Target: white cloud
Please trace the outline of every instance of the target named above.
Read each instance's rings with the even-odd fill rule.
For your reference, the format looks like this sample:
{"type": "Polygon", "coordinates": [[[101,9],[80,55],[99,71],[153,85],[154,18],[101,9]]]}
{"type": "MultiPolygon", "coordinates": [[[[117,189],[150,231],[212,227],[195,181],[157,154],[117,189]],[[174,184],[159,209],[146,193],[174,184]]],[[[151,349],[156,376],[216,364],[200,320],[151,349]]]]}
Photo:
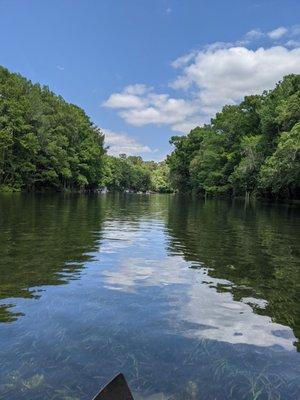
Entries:
{"type": "Polygon", "coordinates": [[[178,124],[185,123],[189,118],[195,114],[196,110],[196,106],[192,101],[188,101],[181,98],[173,98],[166,94],[157,94],[150,88],[144,87],[144,91],[138,95],[128,95],[128,86],[122,92],[112,94],[104,104],[106,107],[113,108],[120,110],[119,115],[128,123],[135,126],[142,126],[147,124],[168,125],[174,126],[178,124]]]}
{"type": "Polygon", "coordinates": [[[123,89],[122,93],[114,93],[104,102],[104,106],[111,108],[141,108],[144,106],[144,102],[140,96],[146,93],[152,89],[142,84],[136,84],[127,86],[123,89]]]}
{"type": "Polygon", "coordinates": [[[249,31],[248,31],[245,36],[246,39],[251,40],[256,40],[264,36],[264,33],[259,29],[253,29],[249,31]]]}
{"type": "Polygon", "coordinates": [[[275,40],[280,38],[288,33],[288,29],[285,27],[281,26],[267,33],[267,34],[271,39],[275,40]]]}
{"type": "Polygon", "coordinates": [[[193,129],[198,126],[202,126],[203,124],[208,122],[207,119],[208,118],[204,115],[198,115],[200,116],[195,115],[195,116],[181,122],[176,123],[172,126],[172,130],[179,132],[186,133],[190,132],[193,129]]]}
{"type": "Polygon", "coordinates": [[[193,59],[197,53],[196,51],[192,51],[188,53],[182,56],[181,56],[172,62],[171,65],[174,68],[181,68],[183,67],[193,59]]]}
{"type": "Polygon", "coordinates": [[[113,93],[104,104],[106,107],[113,108],[142,108],[144,104],[143,103],[142,99],[135,95],[132,95],[124,93],[113,93]]]}
{"type": "Polygon", "coordinates": [[[133,84],[135,85],[130,85],[124,88],[126,89],[124,89],[125,93],[126,93],[130,95],[140,95],[144,94],[150,90],[152,89],[143,84],[133,84]]]}
{"type": "Polygon", "coordinates": [[[130,125],[139,126],[150,124],[169,126],[173,130],[187,133],[191,128],[209,121],[210,118],[226,104],[237,104],[245,95],[258,94],[274,87],[276,83],[286,75],[292,73],[300,73],[300,44],[297,37],[300,33],[300,26],[292,27],[280,27],[269,32],[265,33],[258,29],[251,30],[244,36],[244,40],[233,43],[227,43],[217,42],[206,46],[199,50],[194,50],[181,56],[172,62],[171,66],[178,71],[177,76],[168,86],[177,91],[177,96],[166,92],[158,93],[151,87],[141,84],[128,86],[119,92],[112,93],[103,106],[118,110],[119,115],[130,125]],[[258,40],[262,38],[271,41],[283,38],[286,44],[272,45],[251,49],[246,46],[252,40],[258,40]]]}
{"type": "Polygon", "coordinates": [[[199,51],[194,60],[183,69],[183,72],[175,81],[172,86],[177,89],[185,89],[195,87],[202,111],[206,114],[211,114],[218,110],[223,104],[232,104],[238,102],[246,95],[261,93],[263,90],[272,88],[278,80],[282,79],[283,76],[290,73],[300,73],[300,48],[290,50],[282,46],[276,46],[267,49],[261,48],[255,50],[251,50],[244,47],[218,48],[215,50],[199,51]]]}
{"type": "Polygon", "coordinates": [[[142,153],[151,153],[157,150],[151,150],[151,148],[138,142],[138,141],[124,133],[117,133],[112,131],[108,129],[102,129],[105,135],[105,145],[109,147],[108,154],[112,155],[117,156],[124,153],[128,155],[139,155],[142,153]]]}
{"type": "Polygon", "coordinates": [[[293,48],[300,47],[300,41],[298,40],[299,41],[291,39],[289,40],[285,43],[286,48],[287,47],[293,48]]]}

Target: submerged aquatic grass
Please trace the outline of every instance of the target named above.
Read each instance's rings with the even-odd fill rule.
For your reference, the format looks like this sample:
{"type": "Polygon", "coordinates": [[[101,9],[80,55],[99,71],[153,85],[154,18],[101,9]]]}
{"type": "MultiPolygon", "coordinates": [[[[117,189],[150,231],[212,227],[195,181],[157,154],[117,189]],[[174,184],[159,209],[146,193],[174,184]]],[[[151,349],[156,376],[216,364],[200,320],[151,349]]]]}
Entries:
{"type": "Polygon", "coordinates": [[[137,400],[239,399],[252,400],[295,400],[300,390],[300,360],[298,351],[299,325],[297,288],[298,284],[300,216],[296,208],[256,205],[245,210],[242,204],[214,201],[184,201],[175,196],[70,196],[67,200],[55,195],[38,197],[34,196],[0,197],[0,252],[0,348],[1,370],[0,397],[7,399],[90,399],[102,385],[118,372],[124,372],[137,400]]]}

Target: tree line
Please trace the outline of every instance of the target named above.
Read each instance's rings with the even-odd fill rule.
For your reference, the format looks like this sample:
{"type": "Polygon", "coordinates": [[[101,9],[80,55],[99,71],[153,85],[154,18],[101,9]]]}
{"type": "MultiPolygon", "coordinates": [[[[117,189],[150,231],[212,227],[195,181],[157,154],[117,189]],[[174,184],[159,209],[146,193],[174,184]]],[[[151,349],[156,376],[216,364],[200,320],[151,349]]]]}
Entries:
{"type": "Polygon", "coordinates": [[[173,136],[170,142],[174,147],[174,151],[167,157],[172,185],[176,189],[181,192],[193,191],[205,195],[255,195],[273,198],[300,198],[300,75],[289,75],[276,85],[274,90],[266,91],[261,95],[246,96],[239,105],[227,105],[211,119],[211,123],[194,129],[186,136],[173,136]]]}
{"type": "Polygon", "coordinates": [[[273,197],[300,198],[300,75],[289,75],[276,85],[274,90],[266,91],[261,95],[246,96],[239,105],[227,105],[211,119],[211,123],[194,129],[186,136],[173,136],[170,142],[175,148],[165,161],[157,163],[153,161],[143,161],[141,157],[121,155],[116,157],[107,154],[103,133],[78,106],[66,102],[62,97],[55,94],[47,87],[35,84],[18,74],[12,73],[0,66],[0,190],[43,190],[47,189],[93,191],[105,186],[109,190],[143,192],[150,191],[165,192],[176,191],[184,193],[191,192],[206,195],[254,195],[273,197]]]}
{"type": "Polygon", "coordinates": [[[165,162],[158,163],[143,161],[141,157],[128,157],[124,155],[117,157],[109,156],[104,145],[104,135],[98,127],[94,125],[82,109],[72,104],[67,103],[62,97],[56,95],[47,87],[35,84],[18,74],[12,73],[0,66],[0,189],[5,190],[43,190],[51,188],[58,190],[94,190],[105,186],[111,190],[123,190],[142,191],[153,190],[162,192],[171,190],[168,181],[168,168],[165,162]]]}
{"type": "Polygon", "coordinates": [[[163,193],[167,193],[173,190],[170,184],[169,177],[169,168],[165,161],[159,162],[149,161],[145,161],[139,156],[126,156],[126,154],[121,154],[117,157],[107,155],[105,156],[103,185],[109,190],[116,191],[121,191],[144,192],[151,191],[163,193]]]}
{"type": "Polygon", "coordinates": [[[46,87],[33,83],[17,74],[11,73],[6,69],[0,66],[0,186],[8,188],[34,190],[49,187],[63,189],[96,188],[102,175],[104,150],[103,144],[104,136],[81,109],[75,105],[67,103],[61,96],[57,96],[46,87]]]}

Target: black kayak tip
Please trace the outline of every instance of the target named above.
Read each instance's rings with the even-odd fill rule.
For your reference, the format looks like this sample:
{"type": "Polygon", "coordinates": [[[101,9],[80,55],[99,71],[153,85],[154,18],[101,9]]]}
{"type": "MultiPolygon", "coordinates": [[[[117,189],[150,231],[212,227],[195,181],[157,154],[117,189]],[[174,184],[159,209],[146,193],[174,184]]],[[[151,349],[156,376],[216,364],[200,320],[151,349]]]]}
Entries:
{"type": "Polygon", "coordinates": [[[107,383],[93,399],[94,400],[134,400],[134,399],[125,378],[123,374],[121,373],[120,373],[112,379],[109,383],[107,383]]]}

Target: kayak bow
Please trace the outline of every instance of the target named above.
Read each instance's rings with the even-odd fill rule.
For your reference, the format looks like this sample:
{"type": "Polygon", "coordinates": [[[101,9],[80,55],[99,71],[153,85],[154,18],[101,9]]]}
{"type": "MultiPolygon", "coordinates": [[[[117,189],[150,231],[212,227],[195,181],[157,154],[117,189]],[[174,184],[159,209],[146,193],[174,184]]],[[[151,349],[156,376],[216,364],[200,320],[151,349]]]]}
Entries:
{"type": "Polygon", "coordinates": [[[125,378],[123,374],[121,373],[115,377],[106,385],[102,388],[98,394],[92,399],[94,400],[134,400],[125,378]]]}

